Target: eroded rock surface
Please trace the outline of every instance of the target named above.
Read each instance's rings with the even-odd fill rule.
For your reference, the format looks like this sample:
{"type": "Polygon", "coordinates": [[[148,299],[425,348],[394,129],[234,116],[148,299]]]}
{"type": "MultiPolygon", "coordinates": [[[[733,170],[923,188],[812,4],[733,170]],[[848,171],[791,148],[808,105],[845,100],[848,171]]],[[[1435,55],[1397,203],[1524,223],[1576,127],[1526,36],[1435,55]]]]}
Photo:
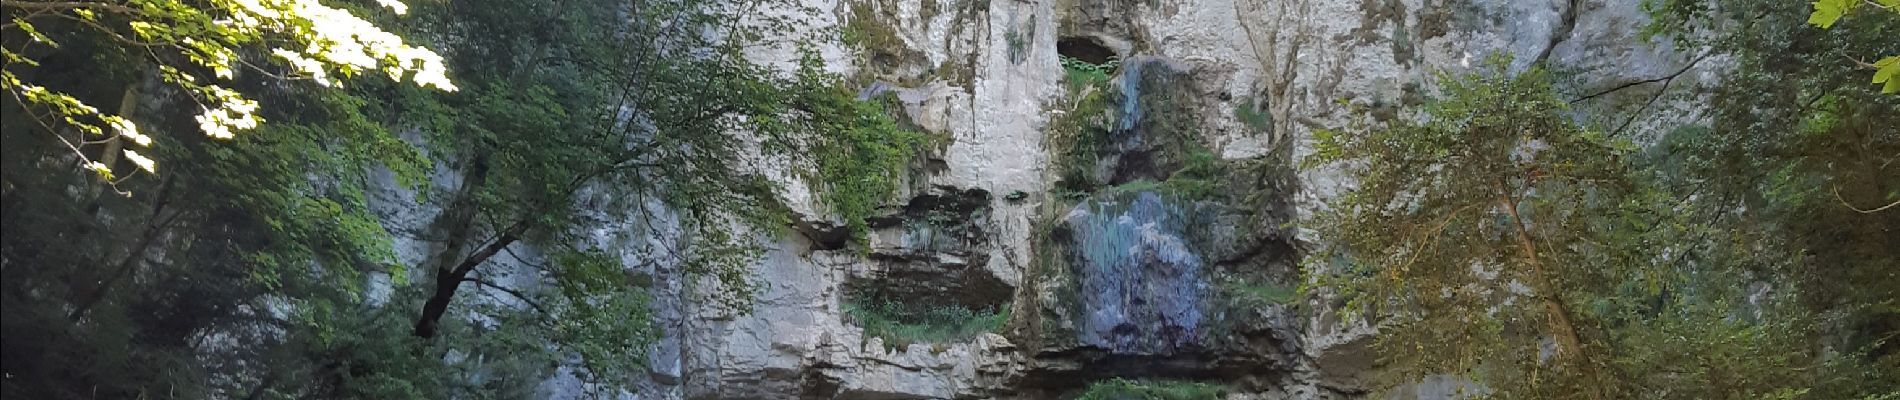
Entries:
{"type": "MultiPolygon", "coordinates": [[[[1235,399],[1448,398],[1467,384],[1450,378],[1428,380],[1384,395],[1368,389],[1376,370],[1368,345],[1375,328],[1336,317],[1323,289],[1304,297],[1284,297],[1298,282],[1299,249],[1325,245],[1287,223],[1350,183],[1335,170],[1295,170],[1293,162],[1311,152],[1311,130],[1344,125],[1349,114],[1341,101],[1371,109],[1373,118],[1404,118],[1397,111],[1430,93],[1433,73],[1469,71],[1493,54],[1512,54],[1519,69],[1540,58],[1575,71],[1571,87],[1604,88],[1675,74],[1668,87],[1646,83],[1577,103],[1584,118],[1614,118],[1612,125],[1671,123],[1641,112],[1713,78],[1718,63],[1638,39],[1645,17],[1635,0],[1557,2],[1516,0],[1190,0],[806,0],[811,10],[767,10],[806,19],[810,30],[855,29],[861,40],[811,43],[831,69],[866,82],[865,97],[894,93],[911,123],[948,141],[920,160],[904,194],[892,200],[858,240],[789,172],[786,195],[800,222],[788,237],[759,236],[773,250],[754,267],[765,290],[751,315],[714,313],[691,282],[656,282],[668,333],[654,351],[653,378],[639,398],[1060,398],[1103,378],[1211,379],[1236,387],[1235,399]],[[918,303],[1011,309],[1004,329],[953,342],[887,346],[884,338],[868,337],[846,311],[848,301],[864,293],[918,303]],[[1048,127],[1075,101],[1058,58],[1119,63],[1109,82],[1112,123],[1103,140],[1081,152],[1094,158],[1083,184],[1061,174],[1048,127]],[[1211,178],[1182,175],[1197,156],[1211,156],[1220,173],[1211,178]]],[[[763,49],[754,56],[790,69],[791,49],[763,49]]]]}

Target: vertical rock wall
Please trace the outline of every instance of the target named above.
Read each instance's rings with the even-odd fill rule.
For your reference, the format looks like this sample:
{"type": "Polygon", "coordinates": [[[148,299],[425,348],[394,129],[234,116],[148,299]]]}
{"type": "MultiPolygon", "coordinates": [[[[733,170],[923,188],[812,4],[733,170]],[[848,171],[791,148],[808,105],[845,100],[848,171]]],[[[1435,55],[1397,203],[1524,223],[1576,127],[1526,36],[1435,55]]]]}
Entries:
{"type": "MultiPolygon", "coordinates": [[[[1309,152],[1310,130],[1345,123],[1344,101],[1369,107],[1373,118],[1405,118],[1397,112],[1431,92],[1433,72],[1465,72],[1493,53],[1512,53],[1519,69],[1543,58],[1562,69],[1576,95],[1675,74],[1669,85],[1644,84],[1579,102],[1579,118],[1616,125],[1669,123],[1643,110],[1683,100],[1714,75],[1709,61],[1637,39],[1644,17],[1635,0],[810,0],[818,14],[776,9],[808,20],[811,33],[835,29],[840,39],[813,43],[831,68],[901,100],[912,123],[951,140],[918,161],[909,191],[892,200],[863,244],[841,239],[820,198],[783,170],[802,229],[788,237],[759,237],[772,251],[754,267],[765,290],[751,315],[713,313],[690,282],[656,282],[668,332],[654,353],[652,380],[640,398],[1053,398],[1109,377],[1220,380],[1250,398],[1361,398],[1372,394],[1362,385],[1374,361],[1365,346],[1374,329],[1332,318],[1326,302],[1283,297],[1297,282],[1298,249],[1322,244],[1287,224],[1347,183],[1334,171],[1292,169],[1293,161],[1309,152]],[[847,309],[860,292],[924,303],[1011,309],[1005,328],[966,340],[893,346],[868,335],[847,309]],[[1059,54],[1095,62],[1120,59],[1109,97],[1113,122],[1104,141],[1083,150],[1058,148],[1048,129],[1079,96],[1065,84],[1059,54]],[[1092,157],[1091,185],[1071,186],[1055,164],[1064,152],[1092,157]],[[1198,156],[1211,156],[1217,177],[1181,178],[1198,156]]],[[[1440,379],[1394,394],[1400,398],[1441,398],[1460,382],[1440,379]]],[[[790,68],[791,49],[760,49],[755,57],[790,68]]]]}

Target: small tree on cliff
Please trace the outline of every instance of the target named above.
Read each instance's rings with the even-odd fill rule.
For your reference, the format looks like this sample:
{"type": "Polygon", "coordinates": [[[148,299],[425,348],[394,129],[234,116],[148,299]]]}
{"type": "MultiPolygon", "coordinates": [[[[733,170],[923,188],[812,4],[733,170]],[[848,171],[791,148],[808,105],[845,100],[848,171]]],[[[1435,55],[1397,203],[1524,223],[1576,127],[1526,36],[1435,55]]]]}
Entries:
{"type": "Polygon", "coordinates": [[[454,346],[437,336],[458,328],[455,313],[477,307],[470,297],[485,293],[514,297],[534,310],[534,328],[564,352],[580,356],[594,380],[610,386],[631,381],[620,374],[639,372],[654,322],[644,317],[646,295],[623,263],[674,264],[687,284],[710,282],[718,295],[707,300],[726,313],[747,312],[756,290],[748,267],[760,250],[748,230],[773,234],[788,223],[773,187],[754,167],[781,156],[815,165],[814,175],[834,189],[832,203],[855,204],[866,214],[897,187],[895,180],[921,142],[919,134],[901,129],[881,108],[858,100],[807,51],[796,73],[782,72],[747,58],[769,36],[795,35],[789,21],[761,16],[755,9],[795,7],[781,0],[755,0],[710,3],[687,0],[642,1],[627,9],[618,1],[470,1],[419,11],[448,32],[450,66],[462,74],[466,93],[446,96],[410,91],[408,121],[424,121],[433,146],[453,164],[462,179],[446,196],[447,207],[434,223],[445,244],[418,267],[429,274],[419,289],[421,303],[410,332],[415,337],[454,346]],[[655,237],[681,239],[628,257],[597,251],[572,232],[590,210],[634,209],[631,215],[609,215],[649,223],[655,237]],[[509,249],[522,242],[553,250],[548,263],[527,263],[541,269],[544,284],[517,285],[492,279],[498,260],[520,260],[509,249]],[[666,217],[649,215],[655,202],[678,212],[666,217]]]}
{"type": "Polygon", "coordinates": [[[1888,1],[1669,0],[1653,3],[1651,32],[1670,35],[1680,48],[1706,47],[1706,51],[1728,57],[1721,82],[1699,101],[1706,122],[1658,131],[1656,172],[1671,198],[1690,199],[1676,213],[1722,228],[1710,237],[1741,257],[1701,250],[1677,255],[1684,258],[1742,258],[1757,277],[1798,298],[1801,314],[1818,316],[1806,330],[1812,338],[1825,338],[1837,367],[1813,373],[1834,378],[1813,387],[1812,398],[1856,398],[1900,389],[1900,309],[1900,221],[1900,128],[1900,96],[1884,92],[1900,82],[1892,73],[1900,68],[1900,10],[1888,1]],[[1886,86],[1869,85],[1868,72],[1851,64],[1873,64],[1875,84],[1886,78],[1886,86]]]}
{"type": "Polygon", "coordinates": [[[1425,107],[1429,122],[1394,121],[1389,127],[1348,132],[1317,131],[1318,151],[1308,165],[1336,163],[1352,173],[1360,186],[1335,202],[1316,225],[1329,228],[1331,247],[1310,259],[1336,265],[1309,267],[1334,273],[1316,275],[1318,284],[1337,288],[1348,298],[1349,309],[1394,317],[1378,346],[1404,369],[1417,373],[1463,373],[1480,369],[1524,377],[1530,393],[1588,393],[1587,398],[1603,399],[1602,350],[1577,312],[1580,296],[1601,279],[1574,244],[1589,242],[1589,229],[1580,229],[1586,213],[1615,205],[1624,189],[1615,159],[1623,150],[1604,136],[1578,126],[1560,114],[1566,104],[1556,98],[1544,73],[1536,70],[1509,77],[1502,61],[1495,60],[1489,73],[1443,78],[1443,97],[1425,107]],[[1540,352],[1544,339],[1555,344],[1540,352]]]}
{"type": "Polygon", "coordinates": [[[1744,301],[1743,282],[1759,278],[1747,246],[1732,246],[1719,227],[1681,213],[1687,203],[1658,188],[1652,165],[1639,165],[1636,146],[1573,123],[1544,71],[1535,69],[1511,76],[1505,60],[1494,59],[1485,73],[1442,78],[1441,95],[1426,104],[1424,121],[1397,120],[1384,127],[1316,132],[1318,152],[1307,165],[1334,164],[1354,175],[1359,186],[1336,200],[1313,222],[1330,246],[1309,258],[1312,285],[1336,289],[1347,302],[1348,313],[1383,318],[1377,348],[1407,380],[1430,374],[1464,375],[1503,398],[1691,398],[1792,397],[1830,378],[1814,372],[1823,360],[1800,346],[1808,323],[1800,314],[1782,314],[1786,296],[1744,301]]]}

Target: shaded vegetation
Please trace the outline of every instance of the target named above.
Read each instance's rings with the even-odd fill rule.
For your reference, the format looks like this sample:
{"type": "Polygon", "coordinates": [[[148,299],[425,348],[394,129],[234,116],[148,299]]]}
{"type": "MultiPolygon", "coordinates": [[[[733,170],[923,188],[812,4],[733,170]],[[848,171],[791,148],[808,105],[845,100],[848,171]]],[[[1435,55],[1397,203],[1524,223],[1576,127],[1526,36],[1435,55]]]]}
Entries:
{"type": "Polygon", "coordinates": [[[1110,109],[1109,68],[1065,57],[1063,64],[1066,73],[1064,83],[1070,96],[1053,111],[1054,115],[1046,128],[1046,145],[1051,151],[1051,166],[1057,173],[1059,190],[1084,193],[1093,191],[1099,149],[1104,143],[1114,117],[1110,109]]]}
{"type": "MultiPolygon", "coordinates": [[[[1724,158],[1703,152],[1765,144],[1747,139],[1746,127],[1694,149],[1675,147],[1695,131],[1679,131],[1650,149],[1573,122],[1546,74],[1537,68],[1513,75],[1505,70],[1508,60],[1494,59],[1485,72],[1440,78],[1440,94],[1424,103],[1422,120],[1317,132],[1318,146],[1308,165],[1330,164],[1348,171],[1359,183],[1313,222],[1331,242],[1307,261],[1311,288],[1337,291],[1353,315],[1368,316],[1383,326],[1376,347],[1398,374],[1387,386],[1452,371],[1477,379],[1498,396],[1544,398],[1578,395],[1587,398],[1861,398],[1891,392],[1895,363],[1879,337],[1892,338],[1894,326],[1855,322],[1891,314],[1892,295],[1891,236],[1863,229],[1893,222],[1894,215],[1873,215],[1858,223],[1812,226],[1781,211],[1793,205],[1826,215],[1853,213],[1830,198],[1810,197],[1825,180],[1900,176],[1879,170],[1795,172],[1807,162],[1858,153],[1803,153],[1805,159],[1760,170],[1719,168],[1696,171],[1724,158]],[[1717,195],[1733,179],[1767,171],[1763,195],[1717,195]],[[1804,243],[1817,228],[1836,231],[1828,243],[1804,243]],[[1838,264],[1813,265],[1815,258],[1829,258],[1838,264]]],[[[1885,147],[1894,134],[1860,131],[1855,121],[1821,138],[1885,147]]],[[[1794,161],[1757,155],[1746,161],[1773,164],[1794,161]]],[[[1736,114],[1733,122],[1762,121],[1736,114]]]]}
{"type": "Polygon", "coordinates": [[[977,309],[955,304],[922,305],[877,298],[848,300],[844,305],[844,311],[864,332],[867,339],[873,337],[882,338],[887,349],[901,350],[914,343],[950,343],[970,340],[980,334],[998,332],[1009,319],[1010,313],[1007,304],[991,309],[977,309]]]}
{"type": "Polygon", "coordinates": [[[1220,400],[1228,390],[1224,386],[1200,382],[1157,380],[1131,380],[1116,378],[1092,384],[1074,399],[1079,400],[1220,400]]]}
{"type": "Polygon", "coordinates": [[[1254,101],[1241,101],[1235,107],[1234,112],[1234,116],[1248,128],[1257,133],[1271,133],[1273,126],[1273,122],[1272,115],[1265,110],[1265,104],[1258,104],[1254,101]]]}
{"type": "MultiPolygon", "coordinates": [[[[258,127],[223,142],[201,135],[155,135],[149,154],[167,173],[118,181],[115,195],[57,139],[64,134],[31,121],[39,104],[5,98],[0,195],[0,295],[6,398],[543,398],[538,385],[562,367],[600,394],[620,391],[645,372],[645,350],[658,333],[647,294],[656,273],[687,283],[714,312],[747,313],[757,289],[749,266],[759,254],[754,234],[776,234],[788,222],[774,185],[752,168],[768,157],[814,166],[813,182],[855,210],[869,209],[891,193],[923,138],[897,124],[880,104],[865,101],[808,62],[798,71],[775,71],[743,57],[762,35],[786,35],[786,20],[760,17],[735,30],[743,9],[784,4],[651,1],[632,11],[619,2],[475,1],[417,4],[389,30],[437,50],[461,90],[451,94],[377,80],[350,79],[342,89],[285,81],[257,47],[231,53],[247,66],[220,83],[257,101],[258,127]],[[631,222],[626,234],[651,236],[667,243],[604,249],[588,228],[603,218],[631,222]]],[[[145,129],[188,132],[200,128],[193,94],[140,90],[162,72],[141,54],[107,51],[116,43],[95,29],[54,21],[33,27],[66,45],[52,48],[11,40],[24,25],[6,24],[8,54],[29,54],[39,65],[10,64],[7,71],[98,105],[122,99],[123,115],[145,129]]],[[[50,17],[8,3],[7,17],[50,17]]],[[[106,168],[122,172],[140,161],[120,159],[106,168]]],[[[214,32],[176,31],[201,42],[214,32]]]]}
{"type": "Polygon", "coordinates": [[[1296,304],[1300,297],[1298,285],[1290,285],[1267,282],[1234,281],[1223,284],[1223,291],[1231,298],[1237,298],[1244,304],[1296,304]]]}
{"type": "Polygon", "coordinates": [[[846,224],[855,238],[861,241],[868,232],[867,219],[874,216],[896,193],[907,178],[915,157],[930,148],[934,148],[942,138],[929,136],[918,130],[902,125],[897,118],[904,112],[894,95],[887,94],[873,101],[853,100],[850,92],[835,80],[827,81],[817,70],[817,58],[807,56],[809,81],[820,82],[816,93],[802,98],[803,110],[825,121],[832,121],[830,125],[815,127],[830,133],[815,140],[813,160],[816,166],[813,182],[831,208],[846,224]]]}

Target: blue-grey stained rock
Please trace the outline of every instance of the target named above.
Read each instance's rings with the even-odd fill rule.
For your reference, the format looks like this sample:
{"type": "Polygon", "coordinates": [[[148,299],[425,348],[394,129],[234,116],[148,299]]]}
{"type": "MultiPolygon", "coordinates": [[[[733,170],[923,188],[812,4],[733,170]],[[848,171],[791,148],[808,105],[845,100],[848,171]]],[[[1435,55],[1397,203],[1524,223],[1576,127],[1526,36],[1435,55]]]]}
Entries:
{"type": "Polygon", "coordinates": [[[1063,221],[1071,231],[1071,269],[1079,285],[1080,319],[1078,333],[1081,343],[1110,350],[1114,354],[1171,354],[1181,349],[1199,346],[1207,333],[1204,328],[1204,303],[1210,296],[1205,262],[1200,253],[1191,247],[1184,233],[1190,226],[1192,207],[1183,207],[1151,190],[1108,199],[1083,202],[1070,211],[1063,221]]]}

